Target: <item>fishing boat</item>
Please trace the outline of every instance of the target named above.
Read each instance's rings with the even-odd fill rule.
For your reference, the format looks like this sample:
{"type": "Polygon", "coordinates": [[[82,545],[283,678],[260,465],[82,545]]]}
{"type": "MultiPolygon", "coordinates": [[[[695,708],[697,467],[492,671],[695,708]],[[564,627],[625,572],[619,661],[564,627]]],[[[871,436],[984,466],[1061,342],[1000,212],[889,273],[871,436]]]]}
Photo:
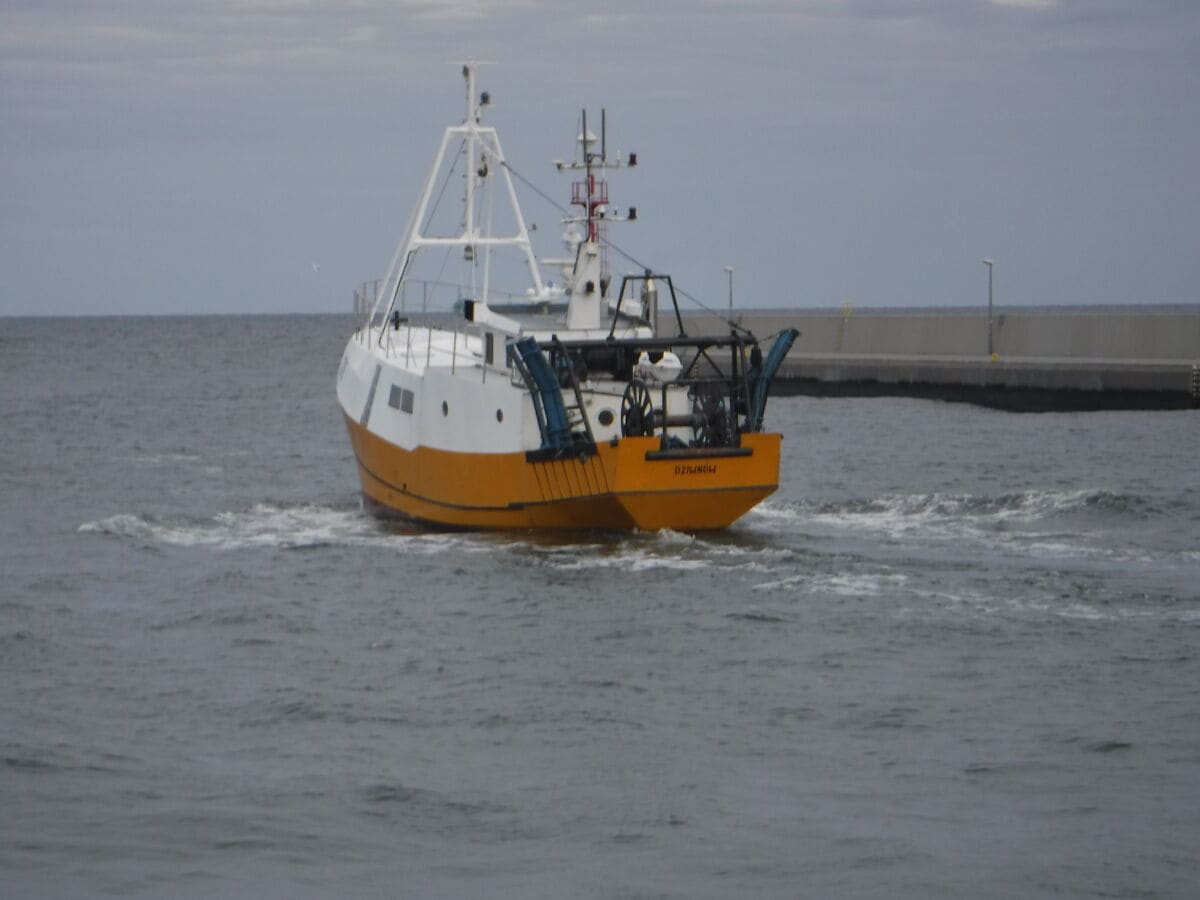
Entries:
{"type": "Polygon", "coordinates": [[[465,65],[466,118],[447,130],[387,275],[357,299],[360,312],[337,371],[337,392],[357,463],[365,506],[373,512],[441,526],[475,529],[582,528],[698,531],[725,528],[778,488],[781,436],[763,429],[764,412],[772,379],[798,332],[779,332],[765,354],[754,336],[731,322],[728,334],[687,335],[673,278],[639,264],[616,280],[610,273],[609,224],[637,221],[636,209],[610,205],[605,174],[637,165],[637,154],[608,153],[606,116],[601,112],[599,137],[589,129],[585,110],[573,159],[555,161],[555,169],[572,177],[569,207],[560,207],[567,252],[559,259],[537,259],[515,184],[533,185],[508,163],[495,128],[482,124],[491,102],[488,92],[476,93],[476,67],[465,65]],[[502,275],[517,271],[526,285],[516,292],[497,289],[502,275]],[[430,297],[449,292],[450,310],[439,312],[430,297]],[[452,264],[460,273],[456,280],[445,275],[452,264]]]}

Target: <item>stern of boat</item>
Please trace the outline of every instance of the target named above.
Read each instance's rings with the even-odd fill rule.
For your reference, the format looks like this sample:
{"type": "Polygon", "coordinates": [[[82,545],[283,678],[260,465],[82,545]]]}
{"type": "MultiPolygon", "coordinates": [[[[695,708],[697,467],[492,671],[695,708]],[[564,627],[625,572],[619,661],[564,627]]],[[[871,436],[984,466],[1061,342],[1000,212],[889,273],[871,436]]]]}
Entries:
{"type": "Polygon", "coordinates": [[[623,438],[616,448],[614,493],[634,527],[646,530],[670,529],[684,531],[700,531],[726,528],[778,488],[781,437],[778,433],[744,434],[738,447],[662,449],[656,438],[623,438]]]}

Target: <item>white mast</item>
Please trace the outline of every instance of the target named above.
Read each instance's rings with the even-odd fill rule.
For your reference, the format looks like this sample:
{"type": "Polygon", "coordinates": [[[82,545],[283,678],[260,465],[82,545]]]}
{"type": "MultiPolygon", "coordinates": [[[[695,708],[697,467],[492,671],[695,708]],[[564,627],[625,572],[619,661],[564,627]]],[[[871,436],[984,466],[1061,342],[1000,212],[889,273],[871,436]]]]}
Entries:
{"type": "Polygon", "coordinates": [[[466,134],[467,154],[466,204],[464,234],[470,239],[479,237],[474,232],[474,202],[477,129],[480,117],[480,109],[476,103],[475,82],[475,71],[472,64],[463,65],[463,74],[467,84],[467,115],[465,121],[468,130],[466,134]]]}
{"type": "MultiPolygon", "coordinates": [[[[384,281],[385,288],[376,304],[371,321],[376,321],[376,313],[383,310],[382,323],[390,317],[408,276],[412,261],[422,249],[438,247],[459,247],[473,259],[480,248],[489,260],[492,247],[512,247],[520,252],[525,261],[534,295],[541,298],[547,294],[530,241],[529,235],[496,129],[480,124],[483,109],[490,103],[487,93],[477,94],[475,88],[475,62],[467,62],[462,69],[467,91],[467,115],[462,125],[447,128],[418,203],[384,281]],[[467,162],[465,204],[462,232],[448,237],[429,236],[425,231],[430,210],[429,206],[435,185],[445,163],[448,149],[455,140],[465,144],[467,162]],[[474,202],[477,189],[487,189],[487,180],[498,175],[502,178],[516,228],[515,234],[497,237],[490,233],[490,196],[487,220],[488,233],[480,234],[475,217],[474,202]]],[[[476,320],[488,316],[488,299],[487,295],[489,263],[485,264],[483,293],[474,299],[477,305],[476,320]]]]}

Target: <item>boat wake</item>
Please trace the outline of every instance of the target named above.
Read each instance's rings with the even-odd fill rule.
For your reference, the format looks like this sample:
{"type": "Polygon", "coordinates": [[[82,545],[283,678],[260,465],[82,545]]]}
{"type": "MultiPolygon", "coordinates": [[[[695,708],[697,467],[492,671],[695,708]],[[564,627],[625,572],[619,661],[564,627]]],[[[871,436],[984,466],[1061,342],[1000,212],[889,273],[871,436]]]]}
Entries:
{"type": "Polygon", "coordinates": [[[146,514],[122,513],[79,525],[78,532],[121,538],[147,546],[165,546],[230,551],[260,549],[300,550],[334,546],[381,548],[403,553],[432,554],[452,549],[457,553],[502,553],[525,559],[535,564],[563,571],[612,569],[635,572],[659,569],[686,571],[712,567],[764,569],[773,560],[792,556],[792,551],[762,543],[717,542],[669,530],[636,533],[504,531],[494,532],[446,532],[374,518],[357,507],[339,508],[315,505],[286,506],[262,502],[246,510],[221,512],[211,518],[195,520],[165,520],[146,514]]]}
{"type": "Polygon", "coordinates": [[[1095,489],[1070,491],[1034,490],[993,496],[932,493],[891,495],[835,502],[769,500],[748,514],[742,528],[754,534],[776,534],[783,543],[803,546],[815,554],[812,565],[781,566],[777,577],[757,581],[752,587],[762,594],[836,598],[888,598],[896,615],[941,614],[965,610],[1105,621],[1147,616],[1194,622],[1200,595],[1181,600],[1171,585],[1195,580],[1200,554],[1189,539],[1188,514],[1171,501],[1095,489]]]}
{"type": "Polygon", "coordinates": [[[415,531],[406,533],[391,529],[354,508],[342,509],[312,505],[288,506],[261,503],[245,511],[220,513],[209,519],[194,521],[163,521],[148,515],[123,513],[79,525],[79,532],[106,535],[133,540],[144,544],[236,550],[261,548],[302,549],[336,545],[394,547],[401,545],[414,552],[437,553],[459,540],[453,535],[415,531]]]}
{"type": "Polygon", "coordinates": [[[825,574],[805,572],[792,574],[778,580],[755,583],[752,588],[758,591],[770,591],[793,588],[802,588],[809,592],[851,597],[876,596],[896,593],[905,589],[910,579],[905,574],[877,572],[825,574]]]}
{"type": "Polygon", "coordinates": [[[1163,510],[1145,496],[1095,489],[1070,491],[1034,490],[991,496],[933,493],[891,495],[829,503],[809,501],[788,502],[768,501],[747,515],[747,526],[754,531],[793,528],[815,536],[871,535],[902,543],[934,544],[963,540],[1022,555],[1134,562],[1173,560],[1190,563],[1200,558],[1192,548],[1115,546],[1110,534],[1126,529],[1131,522],[1173,516],[1173,510],[1163,510]]]}
{"type": "Polygon", "coordinates": [[[181,548],[220,552],[303,551],[324,548],[363,548],[383,550],[386,556],[440,556],[461,560],[464,555],[490,554],[522,567],[532,566],[577,577],[608,572],[691,583],[694,579],[727,579],[780,606],[755,611],[772,616],[792,616],[795,602],[885,599],[896,616],[967,610],[1102,620],[1151,615],[1194,623],[1200,616],[1196,603],[1165,602],[1153,576],[1193,571],[1200,558],[1190,546],[1172,551],[1114,547],[1111,540],[1079,532],[1078,523],[1150,509],[1140,498],[1096,492],[1030,492],[995,498],[951,495],[908,495],[833,503],[775,501],[760,506],[733,530],[714,535],[690,535],[677,532],[440,532],[382,522],[358,508],[260,503],[241,511],[225,511],[207,518],[164,520],[148,514],[123,513],[80,524],[79,533],[119,539],[148,549],[181,548]],[[1011,560],[1037,560],[1017,596],[1008,587],[973,578],[959,585],[949,573],[987,553],[1011,560]],[[1075,530],[1049,531],[1050,523],[1065,516],[1077,520],[1075,530]],[[1064,588],[1062,573],[1074,573],[1064,588]],[[913,561],[924,560],[914,573],[913,561]]]}
{"type": "Polygon", "coordinates": [[[768,502],[752,514],[758,516],[813,519],[869,517],[889,517],[915,519],[962,518],[1033,521],[1069,514],[1082,513],[1146,518],[1159,512],[1151,502],[1141,496],[1095,489],[1070,491],[1034,490],[992,496],[934,493],[895,495],[830,503],[803,502],[788,504],[768,502]]]}
{"type": "Polygon", "coordinates": [[[662,570],[683,572],[715,569],[724,572],[774,572],[778,564],[793,562],[801,554],[775,541],[751,539],[737,532],[692,535],[665,529],[657,532],[627,532],[589,533],[581,540],[566,533],[528,535],[529,540],[512,546],[532,556],[537,564],[561,571],[615,570],[634,573],[662,570]]]}

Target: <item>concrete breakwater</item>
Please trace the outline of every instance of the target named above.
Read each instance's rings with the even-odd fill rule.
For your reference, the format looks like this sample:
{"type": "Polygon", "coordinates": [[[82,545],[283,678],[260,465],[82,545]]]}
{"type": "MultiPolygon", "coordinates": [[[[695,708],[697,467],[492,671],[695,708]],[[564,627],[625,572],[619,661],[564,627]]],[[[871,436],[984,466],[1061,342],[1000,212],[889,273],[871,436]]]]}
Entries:
{"type": "MultiPolygon", "coordinates": [[[[971,402],[1014,410],[1160,409],[1200,407],[1200,306],[1143,308],[1113,307],[1010,309],[995,312],[989,325],[986,310],[861,310],[849,307],[831,311],[767,310],[735,311],[734,320],[763,339],[788,326],[802,331],[779,374],[775,391],[782,394],[919,396],[971,402]]],[[[724,317],[707,313],[684,314],[684,325],[690,334],[727,329],[724,317]]]]}

